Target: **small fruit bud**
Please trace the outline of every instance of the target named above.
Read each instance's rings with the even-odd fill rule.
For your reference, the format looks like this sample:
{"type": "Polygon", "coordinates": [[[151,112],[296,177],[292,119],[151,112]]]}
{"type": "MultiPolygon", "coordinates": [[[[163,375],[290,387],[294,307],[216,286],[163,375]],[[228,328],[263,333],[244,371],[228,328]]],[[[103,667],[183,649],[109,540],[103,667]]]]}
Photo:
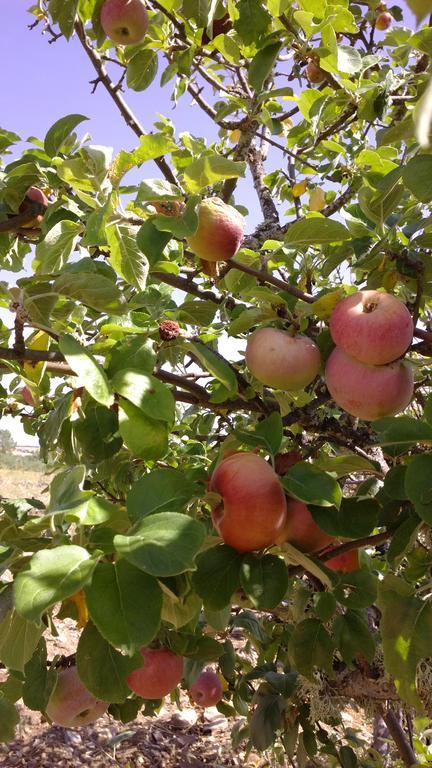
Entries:
{"type": "Polygon", "coordinates": [[[159,329],[159,333],[160,337],[163,341],[170,341],[175,339],[179,336],[180,332],[180,326],[176,321],[166,320],[160,323],[159,329]]]}
{"type": "Polygon", "coordinates": [[[381,12],[377,18],[375,23],[375,27],[377,30],[384,31],[388,29],[392,25],[393,18],[389,12],[381,12]]]}

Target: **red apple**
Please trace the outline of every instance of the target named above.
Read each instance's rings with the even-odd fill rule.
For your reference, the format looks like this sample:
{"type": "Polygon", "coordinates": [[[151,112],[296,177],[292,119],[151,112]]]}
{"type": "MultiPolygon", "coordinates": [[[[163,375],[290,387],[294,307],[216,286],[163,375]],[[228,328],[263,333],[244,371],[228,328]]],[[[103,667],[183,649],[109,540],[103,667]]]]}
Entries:
{"type": "Polygon", "coordinates": [[[326,72],[320,68],[316,62],[312,59],[309,59],[306,68],[306,75],[310,83],[315,84],[320,84],[325,81],[326,77],[326,72]]]}
{"type": "MultiPolygon", "coordinates": [[[[38,203],[46,209],[49,203],[48,199],[44,193],[38,187],[30,187],[27,191],[24,199],[19,207],[19,213],[22,214],[27,213],[30,209],[29,201],[38,203]]],[[[42,222],[44,213],[42,212],[35,216],[32,220],[21,225],[22,228],[32,228],[39,225],[42,222]]]]}
{"type": "Polygon", "coordinates": [[[413,321],[405,304],[391,294],[373,290],[358,292],[346,297],[336,305],[330,320],[330,330],[334,343],[348,355],[364,363],[375,365],[380,365],[394,361],[405,353],[413,338],[413,321]]]}
{"type": "Polygon", "coordinates": [[[246,365],[258,381],[270,387],[286,390],[295,390],[302,389],[313,380],[320,370],[321,360],[319,349],[311,339],[302,335],[291,336],[288,332],[273,328],[260,328],[248,338],[245,357],[246,365]]]}
{"type": "Polygon", "coordinates": [[[306,553],[312,553],[320,551],[333,542],[334,538],[318,527],[311,514],[307,506],[301,501],[294,499],[288,499],[287,504],[287,514],[285,526],[281,532],[275,539],[275,543],[279,545],[288,542],[298,549],[306,553]]]}
{"type": "Polygon", "coordinates": [[[79,677],[76,667],[70,667],[59,670],[56,686],[50,697],[46,710],[48,717],[56,724],[69,728],[85,725],[98,719],[104,714],[108,707],[108,703],[96,699],[85,687],[79,677]]]}
{"type": "Polygon", "coordinates": [[[393,21],[393,18],[389,12],[381,12],[377,18],[375,24],[376,29],[383,31],[387,30],[391,25],[393,21]]]}
{"type": "Polygon", "coordinates": [[[359,549],[354,549],[335,556],[325,562],[325,566],[335,571],[339,571],[345,573],[349,573],[357,570],[360,568],[359,557],[359,549]]]}
{"type": "Polygon", "coordinates": [[[186,238],[190,248],[198,258],[208,261],[223,261],[228,260],[236,254],[241,244],[244,234],[244,220],[242,215],[232,206],[226,204],[219,197],[212,197],[203,200],[200,204],[198,210],[198,226],[196,232],[186,238]]]}
{"type": "Polygon", "coordinates": [[[275,472],[281,476],[285,475],[290,467],[303,460],[301,454],[296,450],[292,450],[285,453],[279,453],[275,455],[275,472]]]}
{"type": "Polygon", "coordinates": [[[146,648],[142,647],[140,652],[144,660],[143,666],[133,671],[127,678],[127,684],[133,692],[145,699],[161,699],[175,689],[182,679],[183,673],[183,658],[176,655],[166,648],[156,649],[146,648]]]}
{"type": "Polygon", "coordinates": [[[279,480],[272,468],[264,459],[252,452],[234,454],[222,460],[211,477],[208,489],[222,495],[222,503],[214,510],[212,515],[214,526],[226,544],[242,552],[258,550],[271,545],[282,530],[286,519],[286,502],[284,492],[279,480]]]}
{"type": "Polygon", "coordinates": [[[349,356],[337,346],[328,358],[325,373],[326,384],[332,397],[341,408],[353,416],[369,421],[396,414],[405,409],[410,402],[413,394],[414,379],[411,365],[403,361],[399,361],[386,365],[379,366],[367,365],[349,356]]]}
{"type": "Polygon", "coordinates": [[[26,386],[21,389],[21,395],[22,399],[26,404],[30,406],[34,406],[35,404],[33,396],[31,390],[26,386]]]}
{"type": "Polygon", "coordinates": [[[202,707],[208,707],[216,705],[223,698],[223,688],[219,676],[212,670],[208,669],[201,672],[201,673],[191,687],[189,692],[192,699],[195,703],[202,707]]]}
{"type": "Polygon", "coordinates": [[[140,43],[144,38],[148,28],[149,22],[148,13],[145,4],[142,0],[106,0],[101,9],[100,18],[100,22],[104,32],[114,43],[122,45],[127,45],[140,43]]]}

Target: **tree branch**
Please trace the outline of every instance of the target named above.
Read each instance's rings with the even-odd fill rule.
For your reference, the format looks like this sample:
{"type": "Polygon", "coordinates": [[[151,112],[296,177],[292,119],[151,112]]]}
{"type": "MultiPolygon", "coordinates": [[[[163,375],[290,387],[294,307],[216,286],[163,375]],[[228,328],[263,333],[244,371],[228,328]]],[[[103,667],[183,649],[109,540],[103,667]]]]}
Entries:
{"type": "MultiPolygon", "coordinates": [[[[146,135],[146,132],[122,97],[110,78],[102,60],[98,53],[91,45],[87,37],[83,25],[78,20],[75,24],[75,30],[78,37],[92,64],[98,75],[98,79],[104,86],[118,108],[125,121],[135,134],[139,138],[146,135]]],[[[162,156],[154,160],[159,169],[167,180],[171,183],[178,185],[178,182],[173,172],[167,162],[162,156]]]]}
{"type": "Polygon", "coordinates": [[[234,259],[232,259],[226,263],[225,273],[232,269],[237,269],[256,278],[258,282],[271,284],[283,291],[289,293],[297,298],[309,303],[313,303],[315,299],[313,296],[300,290],[295,286],[288,283],[274,276],[266,270],[256,270],[234,259]]]}
{"type": "Polygon", "coordinates": [[[389,708],[383,712],[382,716],[395,743],[400,757],[405,766],[408,768],[417,764],[416,756],[406,737],[404,732],[393,710],[389,708]]]}
{"type": "Polygon", "coordinates": [[[264,183],[263,179],[265,174],[263,162],[262,153],[258,147],[251,145],[248,154],[248,162],[251,172],[256,192],[258,197],[265,222],[269,222],[275,224],[279,224],[279,215],[271,194],[269,189],[264,183]]]}

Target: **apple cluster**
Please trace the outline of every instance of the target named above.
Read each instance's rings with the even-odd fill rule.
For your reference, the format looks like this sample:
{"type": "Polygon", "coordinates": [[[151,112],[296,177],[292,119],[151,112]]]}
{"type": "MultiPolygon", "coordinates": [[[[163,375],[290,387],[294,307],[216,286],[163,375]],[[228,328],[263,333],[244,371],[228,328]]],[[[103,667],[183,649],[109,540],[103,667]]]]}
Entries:
{"type": "Polygon", "coordinates": [[[328,358],[325,373],[326,384],[333,399],[342,408],[353,416],[370,421],[395,414],[405,409],[412,399],[414,382],[412,366],[402,358],[411,344],[414,330],[411,316],[405,304],[391,294],[367,289],[350,295],[338,303],[330,318],[330,333],[336,346],[328,358]]]}

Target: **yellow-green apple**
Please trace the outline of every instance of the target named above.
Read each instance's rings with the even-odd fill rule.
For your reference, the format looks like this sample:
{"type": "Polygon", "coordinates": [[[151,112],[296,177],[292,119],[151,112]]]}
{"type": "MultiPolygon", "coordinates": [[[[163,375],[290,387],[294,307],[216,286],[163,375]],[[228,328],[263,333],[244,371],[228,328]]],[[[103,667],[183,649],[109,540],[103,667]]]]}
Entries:
{"type": "Polygon", "coordinates": [[[147,31],[149,23],[148,13],[145,4],[142,0],[105,0],[100,13],[100,21],[104,32],[114,43],[122,45],[139,44],[143,39],[147,31]]]}
{"type": "Polygon", "coordinates": [[[209,490],[218,493],[222,498],[221,503],[211,512],[214,526],[226,544],[241,552],[259,550],[272,544],[284,526],[286,518],[286,501],[284,492],[278,477],[268,463],[261,457],[251,452],[238,452],[222,460],[216,468],[210,480],[209,490]]]}
{"type": "Polygon", "coordinates": [[[373,290],[367,290],[355,293],[341,300],[335,307],[330,320],[330,331],[334,342],[347,354],[365,364],[380,365],[394,361],[405,353],[413,339],[413,321],[405,304],[391,294],[373,290]]]}
{"type": "Polygon", "coordinates": [[[375,26],[377,30],[383,31],[387,30],[392,24],[393,18],[389,12],[381,12],[376,19],[375,26]]]}
{"type": "Polygon", "coordinates": [[[148,699],[161,699],[175,689],[182,679],[183,673],[183,658],[173,653],[168,649],[164,648],[156,649],[142,647],[140,651],[144,661],[143,665],[129,674],[127,678],[127,684],[132,691],[143,698],[148,699]]]}
{"type": "Polygon", "coordinates": [[[320,84],[325,81],[326,77],[326,73],[313,59],[309,59],[306,68],[306,75],[310,83],[315,84],[320,84]]]}
{"type": "Polygon", "coordinates": [[[325,566],[333,570],[345,573],[349,573],[359,569],[360,568],[359,557],[359,549],[353,549],[333,557],[325,562],[325,566]]]}
{"type": "Polygon", "coordinates": [[[223,698],[223,689],[221,681],[217,673],[210,669],[208,669],[203,671],[192,685],[189,692],[191,699],[197,704],[202,707],[208,707],[216,705],[223,698]]]}
{"type": "Polygon", "coordinates": [[[68,728],[85,725],[98,719],[104,714],[108,707],[108,703],[97,699],[87,690],[79,677],[76,666],[59,670],[56,685],[50,697],[46,710],[48,717],[55,723],[68,728]]]}
{"type": "Polygon", "coordinates": [[[31,211],[31,203],[38,203],[44,209],[28,222],[21,225],[22,228],[32,228],[39,225],[42,222],[45,210],[49,203],[48,199],[44,193],[37,187],[32,186],[27,191],[24,199],[19,207],[19,213],[24,214],[31,211]]]}
{"type": "Polygon", "coordinates": [[[353,416],[369,421],[373,421],[386,416],[394,415],[405,409],[410,402],[413,394],[414,380],[412,366],[408,363],[400,360],[390,364],[381,366],[367,365],[349,356],[337,346],[329,356],[325,371],[325,380],[331,396],[340,407],[353,416]]]}
{"type": "Polygon", "coordinates": [[[309,337],[302,335],[291,336],[288,332],[271,327],[258,329],[248,338],[245,357],[247,367],[257,380],[268,386],[285,390],[295,390],[302,389],[313,380],[320,370],[321,360],[319,349],[309,337]]]}
{"type": "Polygon", "coordinates": [[[334,538],[322,530],[315,522],[306,504],[302,501],[291,498],[287,500],[287,513],[285,525],[280,534],[275,538],[274,542],[279,545],[288,542],[298,549],[306,553],[312,553],[320,551],[333,542],[334,538]]]}
{"type": "Polygon", "coordinates": [[[198,226],[195,233],[187,237],[187,241],[191,249],[197,257],[206,261],[223,261],[228,260],[236,254],[241,244],[244,234],[244,220],[242,215],[232,206],[225,203],[218,197],[211,197],[203,200],[200,204],[198,210],[198,226]]]}

